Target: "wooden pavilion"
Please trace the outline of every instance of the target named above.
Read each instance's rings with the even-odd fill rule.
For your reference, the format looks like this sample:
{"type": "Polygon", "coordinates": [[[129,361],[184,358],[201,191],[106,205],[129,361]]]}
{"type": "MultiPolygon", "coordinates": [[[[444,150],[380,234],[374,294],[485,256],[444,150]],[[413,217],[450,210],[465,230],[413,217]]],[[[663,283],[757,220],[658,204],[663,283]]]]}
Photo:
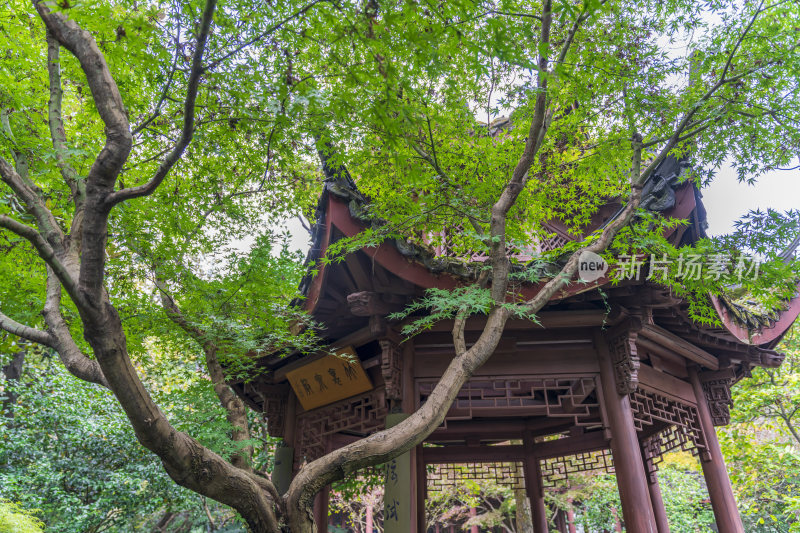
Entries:
{"type": "MultiPolygon", "coordinates": [[[[691,450],[701,462],[719,532],[744,533],[714,427],[729,423],[730,387],[757,366],[778,367],[783,357],[773,349],[800,312],[800,296],[792,300],[781,313],[766,320],[722,298],[712,301],[724,327],[705,327],[688,319],[687,304],[652,282],[632,280],[613,285],[603,276],[593,283],[572,283],[541,311],[538,324],[525,320],[510,320],[496,352],[462,389],[442,425],[420,446],[390,463],[387,471],[385,522],[386,532],[426,532],[424,507],[427,491],[457,475],[490,476],[525,488],[530,501],[535,533],[548,532],[544,495],[545,488],[575,472],[599,470],[616,472],[625,528],[630,533],[665,533],[670,530],[656,475],[661,455],[675,449],[691,450]]],[[[294,471],[325,453],[397,422],[424,402],[454,354],[450,321],[444,321],[405,342],[387,315],[403,308],[430,288],[455,288],[469,279],[469,267],[463,262],[401,240],[347,254],[343,262],[324,265],[318,262],[333,241],[358,234],[370,223],[363,215],[364,200],[345,171],[335,174],[324,168],[329,177],[319,203],[308,267],[318,270],[303,281],[301,305],[325,328],[320,333],[329,345],[351,355],[345,359],[325,354],[268,356],[258,362],[266,371],[251,381],[232,384],[240,396],[268,418],[269,433],[284,440],[277,452],[274,479],[280,490],[286,489],[294,471]]],[[[706,214],[695,186],[677,179],[685,168],[676,160],[667,160],[646,187],[643,206],[689,222],[668,234],[672,244],[691,244],[702,236],[706,214]]],[[[557,221],[549,226],[553,237],[540,245],[546,251],[574,238],[557,221]]],[[[320,531],[327,531],[327,492],[318,496],[315,511],[320,531]]],[[[466,341],[475,341],[486,320],[477,315],[466,322],[466,341]]],[[[590,230],[600,225],[620,207],[611,202],[594,217],[590,230]]],[[[529,297],[540,287],[532,283],[521,290],[529,297]]]]}

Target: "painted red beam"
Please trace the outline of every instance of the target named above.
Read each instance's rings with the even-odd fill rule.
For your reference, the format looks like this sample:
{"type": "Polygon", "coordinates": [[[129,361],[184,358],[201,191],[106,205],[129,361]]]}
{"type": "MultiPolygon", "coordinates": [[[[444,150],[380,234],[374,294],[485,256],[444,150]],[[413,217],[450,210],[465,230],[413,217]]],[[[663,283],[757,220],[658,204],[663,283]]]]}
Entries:
{"type": "MultiPolygon", "coordinates": [[[[608,324],[610,320],[609,315],[605,310],[572,310],[570,311],[545,311],[536,314],[537,323],[524,319],[509,319],[506,323],[505,330],[535,330],[557,328],[592,327],[608,324]]],[[[467,319],[465,326],[466,331],[482,330],[486,322],[486,316],[475,316],[467,319]]],[[[452,332],[453,320],[442,320],[425,331],[440,332],[452,332]]]]}
{"type": "Polygon", "coordinates": [[[504,446],[456,446],[434,447],[423,447],[422,459],[425,464],[471,463],[515,462],[524,460],[525,455],[523,445],[506,445],[504,446]]]}
{"type": "MultiPolygon", "coordinates": [[[[471,462],[482,463],[523,461],[525,457],[525,447],[520,445],[506,445],[502,446],[459,446],[423,447],[423,461],[427,464],[466,463],[471,462]]],[[[538,443],[534,447],[535,456],[540,459],[546,459],[590,452],[609,448],[609,442],[601,431],[576,436],[538,443]]]]}
{"type": "Polygon", "coordinates": [[[569,430],[574,424],[571,420],[549,418],[527,419],[517,418],[519,419],[491,420],[447,421],[447,425],[436,429],[428,438],[427,441],[440,442],[451,440],[464,440],[471,437],[483,439],[504,440],[519,439],[521,434],[527,430],[531,430],[534,435],[546,435],[569,430]]]}
{"type": "MultiPolygon", "coordinates": [[[[449,273],[433,274],[424,266],[405,257],[390,243],[384,242],[376,247],[366,247],[361,250],[369,257],[394,274],[423,288],[452,289],[464,284],[462,280],[449,273]]],[[[348,205],[344,201],[329,194],[327,217],[329,225],[335,225],[346,237],[352,237],[359,234],[366,228],[351,217],[348,205]]],[[[567,286],[551,299],[556,300],[591,290],[608,282],[608,277],[603,277],[592,283],[574,283],[567,286]]],[[[524,298],[533,298],[548,281],[543,281],[523,288],[519,294],[524,298]]],[[[305,309],[312,310],[308,305],[305,309]]]]}
{"type": "Polygon", "coordinates": [[[716,357],[702,349],[686,341],[674,334],[658,326],[650,324],[645,324],[639,332],[639,335],[647,338],[659,345],[709,369],[715,370],[719,369],[719,362],[716,357]]]}
{"type": "Polygon", "coordinates": [[[590,452],[605,449],[609,447],[609,441],[605,436],[603,431],[595,431],[597,432],[587,433],[582,435],[537,443],[534,448],[535,455],[541,459],[545,459],[590,452]]]}

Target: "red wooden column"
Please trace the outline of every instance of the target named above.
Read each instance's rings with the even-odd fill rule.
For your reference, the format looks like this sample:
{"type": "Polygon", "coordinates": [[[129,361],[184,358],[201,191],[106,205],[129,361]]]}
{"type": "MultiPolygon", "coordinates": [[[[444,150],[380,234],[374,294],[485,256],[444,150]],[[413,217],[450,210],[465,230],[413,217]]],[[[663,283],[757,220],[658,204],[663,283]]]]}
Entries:
{"type": "MultiPolygon", "coordinates": [[[[313,511],[314,519],[318,533],[327,533],[329,521],[329,510],[330,484],[321,490],[316,496],[314,500],[313,511]]],[[[330,438],[326,438],[325,447],[325,453],[329,453],[332,449],[332,444],[330,438]]]]}
{"type": "Polygon", "coordinates": [[[425,503],[427,495],[427,475],[426,466],[424,460],[424,450],[422,444],[416,447],[416,461],[415,465],[416,475],[415,477],[416,481],[415,489],[416,503],[416,532],[423,533],[427,531],[426,515],[425,510],[425,503]]]}
{"type": "Polygon", "coordinates": [[[577,533],[575,522],[575,516],[574,509],[571,497],[568,501],[569,507],[567,511],[567,517],[568,529],[569,533],[577,533]]]}
{"type": "Polygon", "coordinates": [[[692,365],[689,370],[689,377],[696,397],[699,420],[705,438],[706,444],[710,457],[706,460],[701,460],[702,467],[718,529],[720,533],[744,533],[743,527],[719,444],[702,384],[698,375],[698,369],[696,365],[692,365]]]}
{"type": "Polygon", "coordinates": [[[330,486],[325,486],[316,496],[314,502],[314,508],[313,508],[315,524],[318,532],[322,533],[326,533],[328,529],[328,511],[330,491],[330,486]]]}
{"type": "Polygon", "coordinates": [[[614,529],[615,533],[623,533],[623,531],[621,523],[618,516],[616,508],[611,509],[614,520],[614,529]]]}
{"type": "Polygon", "coordinates": [[[643,459],[643,463],[647,477],[648,488],[657,528],[659,533],[670,533],[670,529],[661,491],[656,472],[650,473],[648,469],[648,464],[645,458],[644,448],[639,444],[643,459]]]}
{"type": "Polygon", "coordinates": [[[525,453],[524,470],[526,491],[530,502],[534,533],[549,533],[546,509],[544,499],[540,463],[535,451],[535,446],[532,435],[526,434],[524,439],[525,453]]]}
{"type": "Polygon", "coordinates": [[[669,521],[667,516],[659,483],[655,473],[648,476],[648,489],[654,513],[658,533],[670,533],[669,521]]]}
{"type": "MultiPolygon", "coordinates": [[[[477,516],[477,509],[473,507],[469,509],[469,514],[470,518],[473,518],[477,516]]],[[[472,525],[470,528],[470,533],[479,533],[477,525],[472,525]]]]}
{"type": "Polygon", "coordinates": [[[649,493],[645,470],[634,424],[633,414],[628,395],[619,393],[616,377],[615,362],[624,364],[624,355],[614,354],[618,361],[612,361],[606,338],[598,330],[593,338],[599,361],[603,400],[611,435],[611,447],[626,529],[627,533],[657,533],[657,528],[649,493]]]}

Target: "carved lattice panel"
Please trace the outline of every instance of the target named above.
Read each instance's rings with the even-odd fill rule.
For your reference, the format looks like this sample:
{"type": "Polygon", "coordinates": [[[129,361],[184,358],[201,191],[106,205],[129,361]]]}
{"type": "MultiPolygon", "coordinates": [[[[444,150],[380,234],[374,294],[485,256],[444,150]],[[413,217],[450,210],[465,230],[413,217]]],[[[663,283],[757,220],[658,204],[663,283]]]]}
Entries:
{"type": "MultiPolygon", "coordinates": [[[[464,259],[474,262],[481,262],[489,260],[489,254],[485,251],[476,252],[470,251],[458,250],[454,242],[454,236],[464,232],[464,225],[458,225],[454,227],[433,236],[429,240],[435,244],[434,249],[436,255],[441,256],[464,259]]],[[[528,261],[533,257],[535,250],[528,246],[519,247],[507,242],[506,249],[506,254],[518,261],[528,261]]],[[[556,238],[563,239],[562,245],[570,240],[557,236],[556,238]]]]}
{"type": "Polygon", "coordinates": [[[336,433],[347,433],[362,436],[368,435],[385,427],[385,418],[388,412],[385,399],[384,389],[380,388],[361,395],[301,414],[297,418],[297,437],[296,452],[300,458],[304,457],[308,460],[312,460],[322,456],[326,451],[326,443],[327,437],[336,433]]]}
{"type": "MultiPolygon", "coordinates": [[[[554,377],[538,379],[473,378],[464,385],[448,412],[445,422],[456,420],[468,420],[478,416],[543,416],[572,419],[573,424],[580,426],[587,426],[597,423],[599,405],[593,393],[596,387],[595,377],[554,377]]],[[[420,401],[424,403],[436,384],[431,381],[420,381],[419,385],[420,401]]]]}
{"type": "Polygon", "coordinates": [[[542,486],[553,486],[557,481],[568,479],[569,475],[582,472],[597,472],[614,473],[614,465],[612,455],[609,449],[604,449],[595,451],[588,452],[541,460],[540,465],[542,481],[542,486]]]}
{"type": "Polygon", "coordinates": [[[643,458],[647,467],[647,473],[651,480],[655,482],[655,476],[658,469],[658,464],[663,461],[664,454],[674,451],[680,450],[689,452],[696,456],[702,453],[703,449],[699,448],[695,443],[694,437],[690,431],[682,427],[672,426],[666,429],[648,437],[642,441],[642,448],[643,458]]]}
{"type": "MultiPolygon", "coordinates": [[[[692,453],[700,454],[703,459],[707,458],[705,441],[696,407],[656,393],[640,389],[629,396],[634,416],[634,424],[638,432],[647,427],[660,422],[668,425],[672,428],[658,433],[662,434],[660,447],[670,450],[678,448],[687,449],[690,445],[697,450],[692,453]]],[[[653,451],[657,445],[653,443],[649,443],[653,451]]]]}
{"type": "Polygon", "coordinates": [[[426,475],[428,491],[440,491],[449,486],[459,487],[463,485],[465,481],[492,481],[498,484],[516,489],[525,489],[524,470],[522,464],[518,462],[467,462],[465,463],[453,463],[428,465],[426,475]]]}
{"type": "Polygon", "coordinates": [[[542,240],[539,245],[540,252],[547,252],[564,246],[570,242],[571,240],[557,233],[555,233],[550,236],[542,240]]]}
{"type": "Polygon", "coordinates": [[[288,393],[288,389],[283,393],[262,393],[261,396],[263,400],[263,411],[266,418],[268,431],[271,436],[276,437],[283,438],[285,431],[285,413],[288,393]]]}
{"type": "Polygon", "coordinates": [[[260,400],[259,405],[261,411],[266,420],[268,431],[271,436],[280,438],[284,437],[285,425],[285,416],[287,404],[290,393],[290,388],[286,385],[275,385],[263,383],[263,381],[256,380],[252,383],[244,385],[246,393],[260,400]]]}

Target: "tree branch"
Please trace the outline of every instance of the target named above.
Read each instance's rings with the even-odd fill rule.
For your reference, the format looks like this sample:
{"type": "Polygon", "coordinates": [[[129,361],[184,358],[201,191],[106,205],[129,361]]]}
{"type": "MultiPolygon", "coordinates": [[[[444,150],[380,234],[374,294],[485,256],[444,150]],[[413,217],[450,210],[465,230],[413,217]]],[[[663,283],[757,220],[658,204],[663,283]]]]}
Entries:
{"type": "MultiPolygon", "coordinates": [[[[734,46],[729,54],[720,77],[721,80],[725,80],[733,59],[745,37],[749,32],[756,20],[759,14],[761,14],[764,10],[762,9],[763,1],[762,1],[751,18],[748,24],[735,43],[734,46]]],[[[774,6],[769,6],[768,8],[774,6]]]]}
{"type": "Polygon", "coordinates": [[[14,320],[1,312],[0,313],[0,329],[24,339],[49,347],[53,347],[54,340],[48,332],[24,325],[14,320]]]}
{"type": "Polygon", "coordinates": [[[50,348],[56,351],[68,371],[80,379],[107,387],[108,385],[97,362],[88,358],[78,347],[72,338],[68,328],[59,311],[61,291],[61,286],[52,269],[48,267],[47,280],[47,293],[46,302],[42,313],[48,326],[48,330],[44,331],[21,324],[0,312],[0,329],[25,339],[50,348]]]}
{"type": "Polygon", "coordinates": [[[51,268],[47,268],[47,291],[46,302],[42,313],[48,326],[48,330],[54,342],[49,345],[58,353],[61,360],[68,371],[80,379],[110,388],[97,360],[91,359],[82,352],[75,342],[60,311],[61,293],[61,285],[51,268]]]}
{"type": "Polygon", "coordinates": [[[48,123],[52,142],[54,149],[56,163],[64,180],[71,192],[75,208],[69,234],[76,237],[69,240],[69,246],[77,253],[80,247],[83,218],[83,206],[85,199],[85,184],[72,165],[68,161],[65,129],[62,116],[62,100],[63,92],[61,84],[60,61],[60,45],[48,30],[46,37],[48,52],[47,67],[49,78],[48,123]]]}
{"type": "MultiPolygon", "coordinates": [[[[595,11],[587,12],[588,3],[585,2],[578,16],[570,29],[566,40],[554,64],[559,65],[563,64],[576,35],[581,26],[595,11]]],[[[602,7],[606,2],[608,0],[602,0],[598,3],[598,7],[602,7]]]]}
{"type": "Polygon", "coordinates": [[[486,13],[489,14],[494,14],[512,17],[526,18],[530,18],[538,21],[542,21],[542,17],[532,14],[516,12],[510,12],[495,10],[491,10],[486,13]]]}
{"type": "Polygon", "coordinates": [[[0,179],[10,187],[17,197],[34,217],[37,222],[40,234],[52,249],[63,252],[63,233],[54,217],[42,199],[40,190],[31,182],[19,174],[4,158],[0,157],[0,179]]]}
{"type": "Polygon", "coordinates": [[[216,0],[206,0],[195,47],[187,88],[187,93],[183,108],[184,121],[179,140],[162,162],[149,182],[143,185],[120,190],[110,194],[105,201],[105,205],[108,209],[123,201],[152,194],[168,174],[174,165],[179,161],[194,136],[196,103],[201,77],[206,70],[203,66],[203,59],[216,5],[216,0]]]}
{"type": "Polygon", "coordinates": [[[48,53],[47,67],[49,79],[48,123],[55,154],[55,159],[64,180],[70,189],[75,200],[77,210],[83,202],[83,193],[81,181],[75,170],[67,160],[67,150],[65,130],[62,115],[62,97],[63,93],[61,82],[59,44],[48,30],[46,37],[48,53]]]}
{"type": "Polygon", "coordinates": [[[244,49],[259,41],[268,35],[279,29],[288,22],[304,14],[310,9],[317,4],[327,0],[315,0],[299,9],[292,14],[274,24],[261,33],[210,63],[206,70],[212,70],[218,66],[227,59],[238,53],[244,49]]]}
{"type": "Polygon", "coordinates": [[[0,215],[0,228],[4,228],[27,240],[33,245],[41,259],[52,269],[64,285],[71,297],[77,303],[83,302],[83,298],[79,293],[76,282],[69,271],[59,259],[50,244],[43,238],[41,234],[31,227],[21,223],[5,215],[0,215]]]}
{"type": "MultiPolygon", "coordinates": [[[[84,319],[93,314],[96,320],[103,312],[103,302],[108,299],[103,286],[106,255],[105,245],[108,234],[108,209],[104,203],[128,157],[132,146],[132,141],[127,114],[121,95],[104,57],[92,35],[62,13],[50,11],[52,0],[34,0],[34,5],[48,32],[78,59],[91,91],[95,107],[105,126],[105,141],[103,147],[91,166],[86,179],[86,200],[84,206],[84,216],[79,246],[81,251],[78,280],[81,295],[70,286],[56,269],[56,273],[70,296],[75,302],[84,319]]],[[[89,321],[84,320],[85,326],[96,325],[89,321]]]]}
{"type": "MultiPolygon", "coordinates": [[[[140,443],[158,455],[171,478],[181,485],[237,509],[254,531],[279,529],[275,514],[274,490],[269,492],[270,483],[234,466],[186,434],[173,427],[147,391],[130,359],[125,334],[119,314],[113,305],[105,288],[105,245],[108,234],[108,215],[111,205],[106,201],[129,154],[132,144],[127,117],[118,88],[92,35],[61,14],[50,12],[51,1],[33,0],[37,11],[54,38],[78,58],[92,92],[94,103],[105,126],[105,144],[86,177],[85,219],[82,234],[80,272],[77,291],[71,278],[57,271],[58,261],[53,262],[53,269],[77,305],[83,324],[84,336],[90,345],[110,388],[123,408],[140,443]]],[[[206,36],[215,4],[214,0],[208,0],[203,16],[206,36]]],[[[51,258],[52,252],[38,239],[32,239],[42,257],[51,258]]],[[[3,223],[12,220],[4,216],[3,223]]],[[[55,303],[55,290],[51,299],[55,303]]]]}
{"type": "Polygon", "coordinates": [[[29,163],[26,154],[16,146],[16,140],[14,137],[9,118],[11,113],[11,109],[0,109],[0,125],[5,128],[8,137],[12,145],[12,154],[14,161],[14,167],[16,171],[21,177],[22,179],[27,181],[29,170],[29,163]]]}
{"type": "Polygon", "coordinates": [[[506,251],[506,216],[526,184],[528,172],[541,145],[549,123],[547,117],[553,115],[547,112],[547,87],[548,65],[547,51],[550,41],[550,31],[552,20],[552,0],[544,0],[540,37],[537,82],[537,94],[533,117],[523,153],[514,169],[512,176],[504,188],[498,200],[492,207],[490,225],[492,273],[492,297],[496,305],[504,303],[508,281],[509,263],[506,251]]]}
{"type": "Polygon", "coordinates": [[[34,4],[50,35],[77,58],[85,75],[92,94],[95,106],[106,129],[106,143],[91,167],[86,180],[88,184],[96,184],[105,189],[112,187],[118,174],[127,158],[131,148],[132,139],[126,110],[117,86],[113,78],[103,55],[90,33],[80,28],[76,22],[67,18],[62,13],[50,11],[50,0],[34,0],[34,4]]]}
{"type": "MultiPolygon", "coordinates": [[[[159,292],[162,305],[169,319],[182,329],[200,345],[204,353],[207,367],[214,391],[226,413],[227,420],[234,428],[231,435],[232,441],[240,443],[249,440],[250,436],[249,425],[247,419],[247,409],[243,401],[227,385],[224,371],[218,359],[218,349],[216,345],[209,337],[206,331],[190,323],[166,289],[164,282],[154,272],[154,282],[159,292]]],[[[254,451],[252,445],[247,445],[231,456],[231,463],[235,466],[251,473],[252,469],[250,462],[254,451]]]]}
{"type": "Polygon", "coordinates": [[[467,308],[462,307],[457,314],[455,318],[452,333],[455,352],[457,356],[462,356],[467,351],[464,333],[467,316],[467,308]]]}

